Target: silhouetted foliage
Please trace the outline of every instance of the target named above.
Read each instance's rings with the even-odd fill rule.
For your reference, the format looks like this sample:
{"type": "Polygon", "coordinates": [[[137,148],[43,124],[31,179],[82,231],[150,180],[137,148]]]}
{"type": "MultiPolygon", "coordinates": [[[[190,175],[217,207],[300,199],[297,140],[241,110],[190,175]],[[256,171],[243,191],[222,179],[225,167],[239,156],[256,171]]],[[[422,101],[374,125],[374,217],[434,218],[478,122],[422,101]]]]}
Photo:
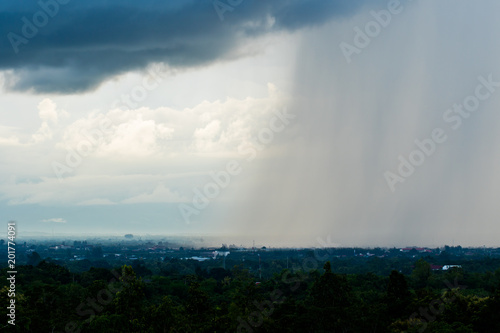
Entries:
{"type": "MultiPolygon", "coordinates": [[[[304,256],[304,262],[289,260],[289,269],[283,269],[266,278],[259,279],[258,263],[254,256],[227,269],[189,260],[172,259],[155,261],[139,260],[114,268],[102,258],[97,261],[82,260],[71,262],[72,271],[50,260],[43,260],[34,252],[27,257],[28,265],[17,265],[17,321],[14,331],[27,332],[305,332],[500,332],[500,271],[495,260],[485,260],[471,272],[457,268],[446,271],[432,271],[428,258],[405,262],[381,258],[365,260],[365,266],[360,266],[357,258],[323,262],[323,270],[311,251],[304,256]],[[391,267],[398,267],[386,275],[380,274],[391,267]],[[359,273],[345,273],[355,268],[359,273]],[[485,264],[496,269],[489,271],[485,264]]],[[[1,270],[0,299],[4,305],[8,300],[7,267],[1,270]]],[[[268,269],[282,264],[274,258],[263,257],[268,269]]],[[[472,261],[468,265],[477,265],[472,261]]]]}

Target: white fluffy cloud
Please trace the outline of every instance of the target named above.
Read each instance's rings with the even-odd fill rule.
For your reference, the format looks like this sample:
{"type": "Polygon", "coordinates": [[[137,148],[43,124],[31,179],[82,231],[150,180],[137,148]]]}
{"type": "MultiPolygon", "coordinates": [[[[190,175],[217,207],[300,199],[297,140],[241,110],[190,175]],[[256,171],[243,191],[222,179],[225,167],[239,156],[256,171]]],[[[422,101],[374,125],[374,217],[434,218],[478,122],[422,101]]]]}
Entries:
{"type": "Polygon", "coordinates": [[[163,182],[160,182],[157,186],[151,193],[143,193],[131,198],[123,200],[121,203],[129,204],[140,203],[156,203],[179,202],[183,202],[188,200],[187,198],[180,195],[167,188],[163,182]]]}
{"type": "Polygon", "coordinates": [[[57,126],[59,122],[60,117],[64,118],[68,117],[68,113],[63,110],[58,110],[55,102],[48,98],[45,98],[38,104],[39,116],[42,121],[40,128],[31,136],[35,144],[39,143],[44,141],[53,139],[53,127],[57,126]]]}
{"type": "Polygon", "coordinates": [[[57,148],[69,151],[74,151],[83,155],[92,155],[109,158],[115,156],[147,157],[155,155],[168,156],[178,156],[184,154],[218,155],[236,153],[237,147],[250,141],[257,135],[258,131],[266,125],[273,111],[283,106],[285,99],[270,83],[268,96],[264,98],[229,99],[225,101],[203,102],[192,108],[178,110],[162,107],[156,109],[142,108],[131,110],[122,110],[116,109],[105,112],[91,112],[87,117],[79,119],[68,125],[63,131],[61,140],[57,144],[57,148]]]}
{"type": "Polygon", "coordinates": [[[20,141],[19,134],[18,136],[19,128],[18,128],[13,127],[0,125],[0,147],[3,146],[18,146],[23,144],[20,141]]]}
{"type": "Polygon", "coordinates": [[[56,110],[57,106],[53,101],[48,98],[43,99],[38,105],[39,115],[40,119],[45,122],[49,122],[53,124],[57,124],[59,119],[58,111],[56,110]]]}
{"type": "Polygon", "coordinates": [[[48,219],[45,219],[41,221],[43,222],[47,222],[51,223],[49,222],[58,223],[66,223],[67,221],[65,219],[61,218],[52,218],[48,219]]]}
{"type": "Polygon", "coordinates": [[[38,132],[34,133],[32,137],[35,143],[39,143],[48,140],[52,139],[53,135],[53,133],[50,127],[47,122],[43,122],[40,127],[37,131],[38,132]]]}
{"type": "MultiPolygon", "coordinates": [[[[95,110],[82,117],[68,122],[64,111],[60,111],[54,101],[45,98],[38,106],[42,126],[32,135],[33,141],[12,154],[13,160],[7,165],[2,166],[3,173],[17,175],[1,181],[0,198],[12,205],[22,204],[63,205],[103,205],[145,203],[184,202],[192,196],[191,191],[196,181],[208,173],[219,158],[230,158],[238,156],[238,148],[256,140],[258,132],[267,125],[276,110],[281,109],[286,101],[286,97],[280,94],[270,83],[268,96],[261,98],[252,98],[205,101],[193,107],[180,110],[164,107],[154,109],[145,107],[132,110],[113,109],[106,111],[95,110]],[[34,169],[24,175],[19,171],[27,169],[20,166],[34,161],[34,169]]],[[[12,142],[16,142],[15,133],[10,133],[12,142]]]]}

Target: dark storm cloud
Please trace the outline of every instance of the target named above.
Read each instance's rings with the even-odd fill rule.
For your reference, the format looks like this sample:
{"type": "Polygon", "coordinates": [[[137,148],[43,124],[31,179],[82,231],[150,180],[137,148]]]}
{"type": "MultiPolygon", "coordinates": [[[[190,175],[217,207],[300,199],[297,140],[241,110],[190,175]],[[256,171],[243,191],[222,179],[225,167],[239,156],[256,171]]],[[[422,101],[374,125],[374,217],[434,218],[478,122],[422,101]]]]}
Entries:
{"type": "MultiPolygon", "coordinates": [[[[73,0],[42,0],[37,2],[3,1],[0,5],[0,70],[7,71],[6,89],[22,91],[72,93],[92,90],[109,77],[132,70],[141,69],[153,62],[163,62],[172,67],[183,68],[205,65],[215,61],[229,58],[236,49],[254,37],[280,30],[294,30],[323,23],[331,17],[349,15],[366,1],[284,0],[271,1],[255,0],[231,1],[237,5],[224,12],[222,22],[212,0],[198,1],[164,1],[146,0],[142,1],[92,0],[83,1],[73,0]],[[271,16],[275,21],[273,25],[268,24],[271,16]]],[[[218,3],[227,4],[227,0],[222,0],[218,3]]]]}

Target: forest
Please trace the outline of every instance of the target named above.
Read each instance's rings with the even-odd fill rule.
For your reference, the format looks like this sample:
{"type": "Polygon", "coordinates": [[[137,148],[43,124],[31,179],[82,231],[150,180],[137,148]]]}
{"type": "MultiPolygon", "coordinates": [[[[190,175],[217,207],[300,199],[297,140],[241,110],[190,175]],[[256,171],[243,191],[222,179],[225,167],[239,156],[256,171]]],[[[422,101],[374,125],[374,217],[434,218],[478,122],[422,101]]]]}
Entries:
{"type": "MultiPolygon", "coordinates": [[[[446,271],[432,269],[431,257],[388,259],[372,258],[368,261],[336,260],[320,261],[311,253],[300,260],[287,261],[288,267],[262,277],[260,270],[253,269],[255,262],[227,262],[227,270],[217,263],[167,258],[161,262],[137,260],[114,268],[102,261],[88,262],[85,268],[60,264],[49,258],[35,258],[36,251],[25,265],[17,266],[15,298],[16,302],[16,315],[15,326],[2,323],[2,329],[22,332],[395,332],[500,332],[500,259],[486,257],[468,261],[461,267],[453,267],[446,271]]],[[[1,297],[4,310],[9,301],[8,267],[1,270],[1,297]]],[[[280,266],[271,260],[264,260],[262,267],[280,266]]]]}

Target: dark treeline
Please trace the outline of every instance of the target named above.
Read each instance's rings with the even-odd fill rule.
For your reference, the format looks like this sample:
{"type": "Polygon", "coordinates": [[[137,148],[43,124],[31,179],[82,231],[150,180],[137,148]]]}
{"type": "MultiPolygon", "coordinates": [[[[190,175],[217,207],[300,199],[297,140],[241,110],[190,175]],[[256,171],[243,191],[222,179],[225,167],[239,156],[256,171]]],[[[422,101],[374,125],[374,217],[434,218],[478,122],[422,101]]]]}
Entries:
{"type": "MultiPolygon", "coordinates": [[[[395,261],[389,259],[373,258],[362,263],[355,260],[333,260],[321,262],[311,255],[295,262],[287,262],[289,268],[283,268],[269,276],[259,276],[263,273],[252,268],[258,262],[233,264],[228,259],[226,268],[214,267],[213,263],[169,258],[160,262],[137,260],[130,264],[112,267],[104,261],[86,262],[86,270],[65,267],[49,259],[43,260],[33,253],[28,265],[18,266],[16,281],[16,326],[4,328],[27,332],[360,332],[500,332],[500,272],[498,259],[487,258],[468,261],[465,266],[444,271],[432,270],[431,264],[424,258],[395,261]]],[[[8,301],[7,268],[1,270],[1,303],[4,310],[8,301]]],[[[269,259],[262,262],[262,267],[266,269],[279,264],[269,259]]]]}

